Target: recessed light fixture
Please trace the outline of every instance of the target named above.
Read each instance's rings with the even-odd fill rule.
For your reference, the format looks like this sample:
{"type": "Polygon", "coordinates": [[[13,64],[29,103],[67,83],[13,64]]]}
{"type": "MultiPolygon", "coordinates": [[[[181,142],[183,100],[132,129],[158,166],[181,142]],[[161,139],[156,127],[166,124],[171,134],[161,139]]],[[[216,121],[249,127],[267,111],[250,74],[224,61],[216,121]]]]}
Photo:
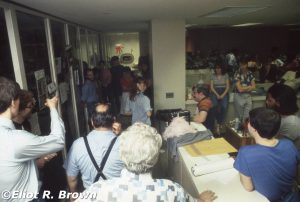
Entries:
{"type": "Polygon", "coordinates": [[[232,17],[234,16],[247,14],[252,13],[269,7],[248,6],[244,6],[242,7],[227,7],[220,9],[216,11],[211,12],[202,16],[198,16],[200,17],[215,18],[228,17],[232,17]]]}
{"type": "Polygon", "coordinates": [[[260,25],[264,23],[242,23],[244,24],[240,24],[232,25],[232,27],[244,27],[251,26],[260,25]]]}

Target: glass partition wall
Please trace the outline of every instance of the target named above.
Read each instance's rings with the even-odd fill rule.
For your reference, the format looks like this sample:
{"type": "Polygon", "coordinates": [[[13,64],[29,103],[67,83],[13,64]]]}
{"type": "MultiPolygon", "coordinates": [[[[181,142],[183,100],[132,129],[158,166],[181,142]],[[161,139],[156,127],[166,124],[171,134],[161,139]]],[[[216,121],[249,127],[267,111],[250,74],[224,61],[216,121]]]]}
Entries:
{"type": "MultiPolygon", "coordinates": [[[[25,8],[11,9],[9,4],[5,4],[3,9],[0,1],[0,76],[4,76],[20,83],[22,87],[27,89],[33,92],[37,102],[30,121],[32,128],[32,132],[39,135],[48,135],[50,131],[50,119],[49,110],[44,104],[46,98],[51,96],[48,89],[48,84],[54,83],[60,96],[60,111],[65,124],[66,132],[66,149],[68,150],[75,139],[79,137],[87,134],[87,121],[83,115],[84,111],[80,101],[81,89],[84,81],[83,68],[83,60],[88,65],[96,65],[96,59],[90,60],[90,58],[96,58],[99,53],[97,41],[92,35],[88,41],[89,33],[94,36],[94,32],[74,25],[67,24],[60,20],[51,19],[43,14],[25,8]]],[[[63,162],[63,155],[59,151],[59,155],[44,167],[44,189],[50,190],[55,199],[59,191],[66,189],[65,172],[61,166],[63,162]]]]}
{"type": "Polygon", "coordinates": [[[44,102],[49,95],[47,85],[54,82],[59,93],[61,101],[61,111],[67,130],[67,148],[69,148],[74,139],[87,134],[87,120],[81,115],[84,111],[80,101],[81,93],[81,89],[84,82],[84,69],[91,67],[95,67],[100,57],[99,54],[98,33],[75,25],[67,24],[61,20],[49,19],[44,14],[24,8],[18,8],[10,9],[9,3],[4,5],[5,11],[0,3],[0,76],[4,76],[19,81],[22,77],[23,87],[33,92],[37,102],[34,121],[38,121],[38,127],[34,128],[34,131],[44,135],[49,133],[50,129],[49,124],[43,124],[50,121],[44,102]],[[74,59],[71,65],[73,69],[71,75],[69,71],[70,62],[67,60],[68,54],[72,54],[74,59]],[[73,93],[70,87],[70,78],[72,74],[74,85],[73,93]],[[14,58],[18,57],[22,63],[14,63],[11,54],[13,53],[14,58]],[[18,28],[7,30],[7,22],[18,28]],[[11,38],[15,39],[20,45],[12,46],[12,45],[11,38]],[[69,103],[75,103],[77,110],[69,103]],[[19,68],[26,73],[20,74],[19,68]],[[76,121],[79,128],[74,127],[76,121]],[[68,49],[71,44],[71,51],[68,49]],[[10,15],[7,15],[7,9],[10,15]]]}
{"type": "Polygon", "coordinates": [[[73,62],[70,62],[71,65],[68,67],[73,67],[69,70],[71,71],[69,75],[72,77],[71,81],[72,79],[71,91],[74,95],[73,100],[73,110],[75,106],[76,108],[77,114],[75,114],[75,116],[77,115],[77,123],[78,131],[81,136],[86,135],[89,129],[87,125],[87,118],[84,116],[85,112],[83,105],[81,103],[81,92],[82,86],[84,82],[84,71],[83,69],[85,65],[84,65],[82,61],[84,60],[82,54],[81,37],[80,33],[76,28],[72,26],[68,26],[69,30],[68,30],[70,38],[70,44],[72,47],[72,54],[74,54],[73,58],[73,62]],[[76,54],[77,58],[74,58],[76,54]]]}
{"type": "Polygon", "coordinates": [[[0,76],[3,76],[13,80],[15,80],[15,78],[12,60],[10,49],[8,36],[6,24],[5,19],[4,12],[2,8],[0,8],[0,76]]]}
{"type": "Polygon", "coordinates": [[[27,83],[28,90],[32,91],[37,101],[35,109],[38,113],[38,119],[40,128],[35,130],[41,130],[33,132],[44,135],[49,134],[50,130],[50,124],[46,124],[50,122],[48,110],[44,104],[46,99],[48,95],[47,88],[47,84],[51,83],[52,81],[50,70],[49,60],[48,53],[46,37],[44,19],[41,17],[31,15],[21,12],[17,12],[17,21],[19,30],[20,40],[22,51],[27,83]]]}
{"type": "Polygon", "coordinates": [[[73,110],[69,82],[69,73],[66,60],[67,60],[67,56],[66,49],[68,49],[66,45],[65,34],[65,25],[60,22],[51,20],[51,24],[52,36],[53,49],[54,51],[55,65],[57,76],[59,95],[60,96],[61,112],[62,118],[64,122],[66,131],[66,148],[68,151],[73,141],[77,138],[76,134],[76,130],[74,130],[74,127],[69,127],[75,125],[74,115],[73,110]]]}

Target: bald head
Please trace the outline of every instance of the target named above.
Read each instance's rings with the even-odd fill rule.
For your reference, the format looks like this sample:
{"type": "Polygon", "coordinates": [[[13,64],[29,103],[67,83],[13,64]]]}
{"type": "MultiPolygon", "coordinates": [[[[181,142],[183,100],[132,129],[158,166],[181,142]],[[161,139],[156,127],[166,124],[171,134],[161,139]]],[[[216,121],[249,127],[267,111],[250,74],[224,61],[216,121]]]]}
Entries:
{"type": "Polygon", "coordinates": [[[109,110],[109,105],[107,104],[98,104],[95,109],[96,112],[99,113],[108,112],[109,110]]]}
{"type": "Polygon", "coordinates": [[[95,111],[92,115],[92,124],[94,127],[95,128],[111,128],[114,121],[114,119],[110,109],[110,106],[107,104],[99,104],[95,107],[95,111]]]}

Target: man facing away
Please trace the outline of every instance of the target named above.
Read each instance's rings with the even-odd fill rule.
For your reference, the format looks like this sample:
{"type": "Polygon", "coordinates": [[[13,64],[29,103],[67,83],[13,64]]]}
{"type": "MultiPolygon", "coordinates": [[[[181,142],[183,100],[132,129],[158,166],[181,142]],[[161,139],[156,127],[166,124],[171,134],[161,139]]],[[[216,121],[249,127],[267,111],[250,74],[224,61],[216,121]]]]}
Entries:
{"type": "Polygon", "coordinates": [[[161,135],[152,127],[141,122],[137,122],[121,133],[120,140],[120,155],[125,167],[122,171],[120,177],[110,179],[106,181],[98,181],[85,191],[82,196],[91,196],[89,197],[79,197],[77,201],[84,202],[94,201],[97,202],[103,201],[126,202],[134,202],[138,201],[151,202],[169,202],[183,202],[187,201],[212,202],[216,197],[213,191],[205,191],[200,194],[198,199],[195,199],[189,196],[179,184],[166,179],[153,179],[151,175],[153,168],[157,162],[159,157],[159,153],[162,143],[161,135]]]}
{"type": "MultiPolygon", "coordinates": [[[[17,83],[3,77],[0,77],[0,183],[0,193],[8,191],[12,194],[21,193],[38,194],[38,185],[37,172],[35,163],[35,159],[58,151],[63,148],[65,141],[65,132],[64,125],[58,114],[57,109],[58,98],[54,97],[46,100],[46,106],[50,109],[51,123],[51,131],[49,136],[38,136],[24,130],[16,130],[12,120],[19,113],[19,95],[20,89],[17,83]]],[[[28,198],[24,197],[7,197],[7,201],[12,201],[23,202],[32,200],[35,195],[28,198]]]]}
{"type": "Polygon", "coordinates": [[[300,167],[299,165],[300,161],[300,155],[297,150],[292,141],[285,139],[276,139],[275,136],[280,126],[280,115],[272,109],[261,108],[257,108],[250,111],[250,119],[248,126],[249,133],[254,137],[256,144],[245,146],[241,148],[235,161],[234,166],[240,173],[240,179],[243,186],[247,191],[251,191],[255,190],[257,191],[266,197],[271,201],[286,202],[299,202],[299,198],[296,185],[295,187],[297,174],[299,175],[300,167]]]}
{"type": "MultiPolygon", "coordinates": [[[[83,184],[84,188],[87,188],[94,182],[97,175],[97,170],[94,165],[90,157],[83,137],[81,137],[75,141],[70,149],[66,160],[64,166],[66,170],[68,184],[71,192],[75,192],[79,190],[77,189],[78,179],[78,175],[80,171],[83,184]]],[[[87,142],[90,148],[92,154],[96,162],[99,167],[112,141],[116,136],[113,130],[114,118],[107,104],[100,104],[96,106],[96,110],[92,116],[92,125],[94,128],[87,136],[87,142]]],[[[123,169],[123,164],[119,156],[119,140],[117,139],[112,148],[110,152],[105,165],[102,172],[107,179],[114,177],[119,177],[122,169],[123,169]]],[[[103,179],[102,175],[101,177],[102,181],[103,179]]]]}

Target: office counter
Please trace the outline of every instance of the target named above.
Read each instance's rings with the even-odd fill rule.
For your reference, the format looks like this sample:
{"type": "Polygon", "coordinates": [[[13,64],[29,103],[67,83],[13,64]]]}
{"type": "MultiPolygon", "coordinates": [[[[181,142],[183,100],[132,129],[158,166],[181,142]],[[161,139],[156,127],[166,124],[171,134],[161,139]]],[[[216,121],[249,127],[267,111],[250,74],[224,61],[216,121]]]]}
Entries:
{"type": "Polygon", "coordinates": [[[215,201],[218,202],[267,202],[268,200],[262,195],[255,191],[251,192],[247,192],[241,185],[239,177],[239,173],[233,168],[204,175],[196,177],[191,173],[191,168],[197,161],[197,157],[191,157],[182,146],[179,149],[179,154],[180,158],[175,169],[178,169],[179,175],[175,176],[174,180],[181,184],[193,197],[197,197],[201,192],[208,189],[214,191],[218,197],[215,201]]]}
{"type": "MultiPolygon", "coordinates": [[[[247,192],[242,186],[239,178],[239,174],[234,168],[230,168],[225,170],[199,176],[195,177],[192,172],[192,165],[203,163],[203,158],[206,159],[210,158],[210,156],[200,157],[192,157],[186,150],[183,146],[178,148],[179,159],[176,163],[169,155],[169,173],[172,179],[182,185],[187,192],[194,197],[196,197],[203,191],[208,189],[214,191],[218,197],[215,201],[218,202],[267,202],[268,200],[262,195],[255,191],[251,192],[247,192]]],[[[199,131],[206,129],[202,124],[197,124],[192,122],[191,125],[199,131]]],[[[220,158],[221,159],[227,158],[230,156],[226,154],[212,156],[216,159],[220,158]]]]}

